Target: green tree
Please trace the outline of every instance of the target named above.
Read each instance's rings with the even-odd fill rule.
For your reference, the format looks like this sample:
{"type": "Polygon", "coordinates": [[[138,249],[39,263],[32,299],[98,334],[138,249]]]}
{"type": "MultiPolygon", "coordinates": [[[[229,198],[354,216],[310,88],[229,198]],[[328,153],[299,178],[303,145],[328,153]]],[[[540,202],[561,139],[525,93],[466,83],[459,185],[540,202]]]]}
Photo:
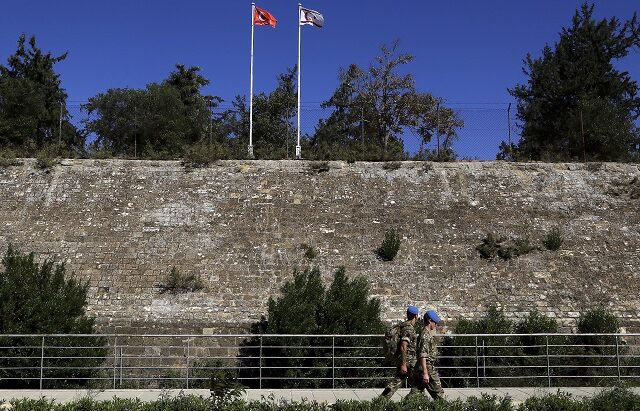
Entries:
{"type": "Polygon", "coordinates": [[[70,122],[70,117],[66,107],[67,94],[62,87],[59,75],[54,71],[54,65],[66,59],[67,53],[57,56],[44,52],[37,47],[34,35],[28,41],[23,33],[19,38],[16,52],[9,57],[6,65],[0,65],[0,148],[8,148],[26,156],[32,156],[48,145],[55,145],[61,154],[71,155],[83,150],[84,137],[70,122]]]}
{"type": "Polygon", "coordinates": [[[524,72],[529,78],[526,84],[521,84],[508,91],[518,100],[518,117],[522,124],[522,137],[518,144],[510,146],[503,142],[498,158],[546,160],[572,160],[579,159],[615,161],[626,160],[638,154],[640,139],[640,131],[634,123],[640,116],[640,98],[637,84],[628,73],[616,69],[615,62],[627,56],[631,48],[640,46],[640,27],[635,13],[629,21],[621,22],[615,17],[598,21],[593,18],[594,6],[585,2],[575,13],[570,27],[562,29],[559,40],[553,47],[545,46],[541,57],[535,58],[529,54],[524,61],[524,72]]]}
{"type": "Polygon", "coordinates": [[[88,132],[97,134],[93,146],[93,150],[104,150],[116,156],[141,156],[149,158],[176,158],[182,156],[187,148],[207,138],[211,122],[211,109],[221,102],[220,98],[201,94],[201,88],[209,82],[199,74],[199,68],[177,65],[176,70],[170,73],[168,78],[161,83],[150,83],[143,89],[110,89],[89,99],[88,104],[84,107],[91,119],[85,122],[85,127],[88,132]]]}
{"type": "Polygon", "coordinates": [[[270,337],[269,334],[300,334],[313,335],[336,334],[378,334],[383,332],[385,327],[380,318],[380,301],[369,297],[369,285],[365,277],[348,278],[345,269],[341,267],[334,274],[333,281],[327,290],[322,282],[320,271],[316,268],[294,273],[294,278],[283,285],[281,297],[269,299],[268,317],[253,326],[252,332],[266,335],[245,341],[240,353],[241,377],[249,386],[257,385],[256,376],[258,361],[255,357],[262,353],[262,367],[263,387],[331,387],[332,368],[335,364],[335,376],[340,386],[371,383],[367,380],[373,373],[365,367],[380,366],[379,361],[370,358],[379,355],[380,340],[345,337],[270,337]],[[335,352],[330,348],[335,344],[335,352]]]}
{"type": "MultiPolygon", "coordinates": [[[[10,245],[2,260],[4,271],[0,273],[0,335],[13,334],[94,334],[94,320],[86,315],[87,296],[88,284],[66,275],[66,267],[64,263],[56,264],[49,259],[38,265],[33,253],[26,255],[19,252],[10,245]]],[[[45,349],[45,378],[57,378],[60,387],[86,384],[88,378],[95,374],[95,367],[101,364],[106,353],[104,339],[97,337],[49,337],[44,341],[45,349]],[[62,370],[56,367],[67,367],[62,370]]],[[[3,348],[0,358],[0,388],[18,388],[37,387],[39,383],[42,338],[1,336],[0,346],[13,348],[3,348]]]]}
{"type": "MultiPolygon", "coordinates": [[[[276,88],[270,93],[259,93],[253,96],[253,136],[254,154],[256,158],[265,159],[276,159],[291,158],[295,153],[295,144],[294,140],[295,130],[294,122],[297,104],[296,77],[296,67],[294,66],[278,76],[276,88]]],[[[248,145],[249,133],[250,107],[244,96],[237,96],[233,104],[236,115],[234,133],[237,137],[235,142],[245,149],[248,145]]]]}
{"type": "Polygon", "coordinates": [[[398,41],[389,46],[383,45],[379,54],[366,70],[354,64],[338,72],[340,84],[330,99],[322,104],[324,108],[334,107],[333,115],[319,123],[316,133],[309,141],[315,157],[326,159],[350,157],[368,160],[384,160],[401,159],[406,157],[401,136],[406,130],[411,130],[421,137],[423,143],[429,142],[436,133],[437,124],[441,124],[438,131],[444,138],[443,147],[450,147],[457,129],[463,126],[463,122],[458,118],[453,110],[444,107],[443,100],[430,94],[416,91],[413,74],[400,74],[405,66],[413,60],[413,55],[398,52],[398,41]]]}

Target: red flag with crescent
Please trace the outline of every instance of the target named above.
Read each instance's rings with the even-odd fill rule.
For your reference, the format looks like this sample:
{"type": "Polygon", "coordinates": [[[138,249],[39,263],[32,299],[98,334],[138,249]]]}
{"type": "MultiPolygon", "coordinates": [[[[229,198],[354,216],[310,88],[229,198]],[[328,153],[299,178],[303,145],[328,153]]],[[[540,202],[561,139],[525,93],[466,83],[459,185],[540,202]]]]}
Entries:
{"type": "Polygon", "coordinates": [[[253,19],[254,25],[269,25],[275,28],[277,23],[277,19],[271,14],[265,10],[258,7],[254,5],[254,17],[253,19]]]}

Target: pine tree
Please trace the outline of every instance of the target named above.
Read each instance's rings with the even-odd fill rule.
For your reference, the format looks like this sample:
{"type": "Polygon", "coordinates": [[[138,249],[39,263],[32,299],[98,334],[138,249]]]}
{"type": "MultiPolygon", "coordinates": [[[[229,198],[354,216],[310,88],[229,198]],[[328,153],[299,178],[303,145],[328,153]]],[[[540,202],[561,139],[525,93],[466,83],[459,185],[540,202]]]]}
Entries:
{"type": "Polygon", "coordinates": [[[633,47],[640,47],[640,28],[636,14],[629,20],[622,23],[615,17],[598,21],[594,19],[594,6],[584,3],[574,16],[570,27],[562,29],[559,40],[553,47],[545,46],[540,57],[534,58],[529,53],[524,62],[524,72],[529,78],[527,84],[520,84],[509,91],[518,101],[518,116],[522,124],[522,137],[519,143],[510,147],[503,142],[499,158],[547,160],[567,160],[624,161],[638,155],[640,140],[640,131],[634,122],[640,117],[640,98],[636,81],[632,80],[629,73],[619,71],[614,65],[616,61],[625,57],[633,47]]]}

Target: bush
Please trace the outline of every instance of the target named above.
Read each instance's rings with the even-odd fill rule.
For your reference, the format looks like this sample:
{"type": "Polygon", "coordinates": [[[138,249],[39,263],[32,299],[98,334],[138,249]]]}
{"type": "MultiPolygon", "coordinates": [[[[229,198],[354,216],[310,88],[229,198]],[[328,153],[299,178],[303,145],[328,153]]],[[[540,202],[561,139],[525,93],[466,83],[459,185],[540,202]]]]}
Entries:
{"type": "MultiPolygon", "coordinates": [[[[262,365],[262,388],[331,387],[332,365],[332,345],[350,347],[350,357],[363,357],[362,359],[346,358],[337,351],[335,359],[336,377],[339,386],[371,386],[371,375],[380,375],[380,361],[374,357],[381,355],[381,341],[377,339],[317,337],[292,337],[281,339],[264,336],[243,341],[240,353],[240,381],[251,387],[257,387],[258,368],[262,365]],[[262,352],[262,363],[255,357],[262,352]],[[293,377],[308,378],[293,381],[293,377]],[[306,346],[321,347],[313,349],[306,346]]],[[[268,317],[253,325],[251,333],[270,334],[381,334],[386,329],[380,318],[380,300],[369,297],[369,283],[365,277],[347,278],[345,269],[341,267],[334,274],[332,284],[326,289],[322,282],[319,269],[306,270],[302,272],[295,272],[292,280],[285,283],[281,289],[282,295],[276,299],[270,298],[268,305],[268,317]]]]}
{"type": "Polygon", "coordinates": [[[51,144],[46,146],[37,152],[36,157],[36,167],[44,171],[48,171],[60,163],[60,147],[56,144],[51,144]]]}
{"type": "Polygon", "coordinates": [[[207,142],[202,141],[188,147],[183,155],[182,164],[187,170],[206,167],[219,160],[229,158],[230,156],[229,150],[225,147],[219,144],[210,144],[207,142]]]}
{"type": "Polygon", "coordinates": [[[314,161],[309,164],[309,168],[310,172],[317,174],[325,172],[327,172],[330,170],[330,166],[328,162],[324,161],[314,161]]]}
{"type": "Polygon", "coordinates": [[[0,150],[0,168],[5,167],[17,166],[21,164],[20,161],[16,158],[17,154],[13,151],[9,149],[2,149],[4,150],[0,150]]]}
{"type": "MultiPolygon", "coordinates": [[[[41,264],[36,263],[33,253],[26,255],[19,252],[10,245],[2,260],[5,271],[0,274],[0,334],[94,334],[94,319],[86,316],[88,283],[78,281],[72,276],[67,276],[65,263],[57,264],[47,259],[41,264]]],[[[104,337],[46,337],[45,344],[44,378],[57,378],[57,381],[45,380],[45,388],[68,388],[87,385],[90,378],[96,376],[99,371],[95,368],[103,362],[106,351],[104,337]]],[[[0,336],[0,347],[13,347],[1,350],[0,363],[0,388],[35,388],[39,387],[41,347],[42,338],[26,337],[15,338],[0,336]]]]}
{"type": "Polygon", "coordinates": [[[162,284],[160,284],[161,293],[167,292],[171,294],[178,294],[198,291],[204,289],[204,284],[200,276],[195,274],[183,274],[174,267],[173,268],[162,284]]]}
{"type": "Polygon", "coordinates": [[[304,255],[307,259],[312,260],[318,256],[318,253],[316,249],[312,246],[308,244],[304,243],[302,244],[301,244],[300,248],[304,250],[304,255]]]}
{"type": "Polygon", "coordinates": [[[497,256],[504,260],[506,260],[530,253],[536,249],[528,237],[518,238],[509,241],[504,237],[497,236],[489,232],[480,245],[476,246],[476,250],[479,252],[481,257],[487,259],[492,260],[497,256]]]}
{"type": "Polygon", "coordinates": [[[393,161],[391,162],[385,162],[382,167],[384,170],[391,171],[400,169],[402,165],[402,163],[398,161],[393,161]]]}
{"type": "Polygon", "coordinates": [[[385,232],[385,236],[380,247],[377,249],[377,253],[380,259],[384,261],[392,261],[396,256],[400,248],[401,238],[395,229],[390,229],[385,232]]]}
{"type": "Polygon", "coordinates": [[[543,244],[547,250],[553,251],[557,251],[564,243],[564,239],[559,228],[555,227],[549,232],[548,232],[543,241],[543,244]]]}

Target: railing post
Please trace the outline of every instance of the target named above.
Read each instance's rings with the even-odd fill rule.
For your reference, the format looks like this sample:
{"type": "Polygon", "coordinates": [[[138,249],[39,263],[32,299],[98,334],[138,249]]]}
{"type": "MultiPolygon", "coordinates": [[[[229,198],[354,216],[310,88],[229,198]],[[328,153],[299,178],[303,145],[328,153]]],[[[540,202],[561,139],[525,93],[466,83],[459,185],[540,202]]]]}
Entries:
{"type": "Polygon", "coordinates": [[[117,362],[117,336],[115,336],[114,341],[113,361],[113,389],[117,388],[116,387],[116,382],[117,362]]]}
{"type": "Polygon", "coordinates": [[[119,386],[121,387],[123,382],[123,346],[119,347],[119,386]]]}
{"type": "Polygon", "coordinates": [[[41,346],[40,369],[40,374],[39,387],[41,391],[43,388],[43,382],[44,362],[44,354],[45,340],[45,336],[42,337],[41,346]]]}
{"type": "Polygon", "coordinates": [[[480,386],[479,371],[479,365],[478,346],[478,338],[476,335],[475,340],[475,347],[476,367],[476,374],[477,388],[481,387],[480,386]]]}
{"type": "Polygon", "coordinates": [[[189,389],[189,367],[190,347],[190,338],[187,338],[186,357],[186,389],[189,389]]]}
{"type": "Polygon", "coordinates": [[[259,341],[260,341],[259,352],[259,388],[262,389],[262,365],[263,345],[263,338],[261,335],[259,341]]]}
{"type": "Polygon", "coordinates": [[[618,382],[622,381],[621,380],[621,374],[620,361],[619,348],[619,344],[618,335],[615,336],[616,348],[616,352],[617,366],[617,370],[618,382]]]}
{"type": "Polygon", "coordinates": [[[552,385],[551,383],[550,366],[549,346],[549,336],[547,335],[545,336],[546,340],[546,355],[547,369],[548,385],[549,389],[552,385]]]}
{"type": "Polygon", "coordinates": [[[333,336],[332,339],[332,388],[335,389],[335,336],[333,336]]]}

